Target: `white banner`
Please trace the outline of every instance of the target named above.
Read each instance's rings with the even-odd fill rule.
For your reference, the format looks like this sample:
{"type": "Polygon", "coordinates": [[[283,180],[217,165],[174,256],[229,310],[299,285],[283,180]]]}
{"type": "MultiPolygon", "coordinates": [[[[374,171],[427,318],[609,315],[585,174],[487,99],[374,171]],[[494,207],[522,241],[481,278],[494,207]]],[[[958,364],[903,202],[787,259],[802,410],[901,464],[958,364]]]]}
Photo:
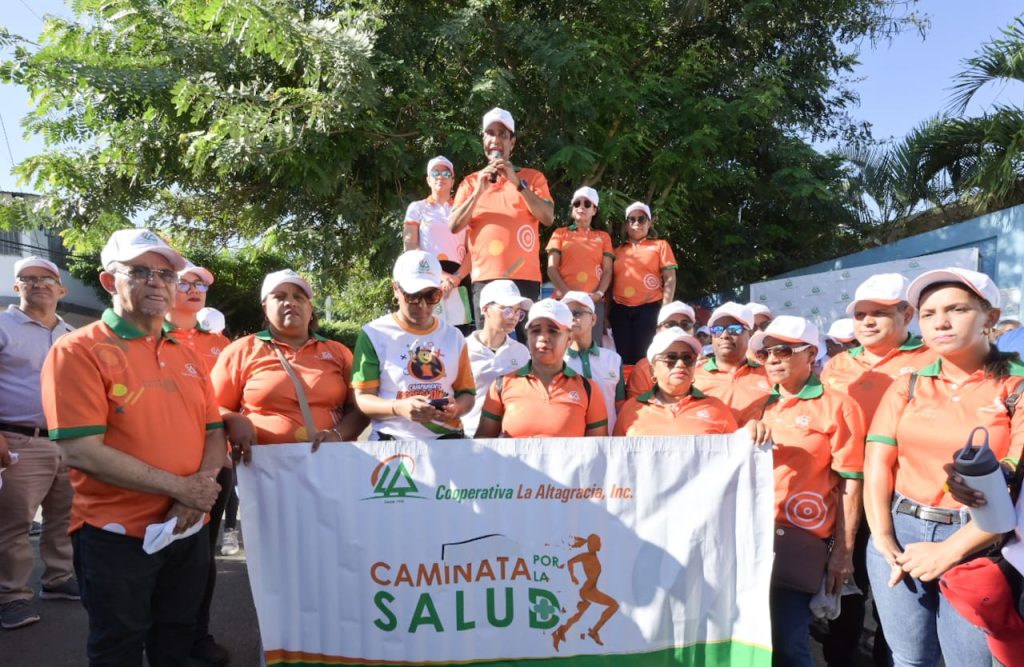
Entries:
{"type": "Polygon", "coordinates": [[[828,329],[831,323],[837,319],[848,317],[846,307],[853,299],[856,288],[871,275],[882,273],[899,273],[912,280],[925,271],[950,267],[958,267],[977,270],[979,254],[977,247],[943,252],[912,258],[806,275],[764,281],[750,285],[750,301],[767,305],[775,315],[794,315],[803,317],[815,323],[823,333],[828,329]]]}
{"type": "Polygon", "coordinates": [[[771,666],[768,596],[772,556],[774,502],[771,452],[754,450],[745,432],[729,436],[355,443],[327,444],[314,455],[307,444],[254,447],[253,462],[238,471],[249,573],[268,665],[381,664],[484,664],[501,660],[555,660],[569,656],[614,655],[614,665],[682,664],[771,666]]]}

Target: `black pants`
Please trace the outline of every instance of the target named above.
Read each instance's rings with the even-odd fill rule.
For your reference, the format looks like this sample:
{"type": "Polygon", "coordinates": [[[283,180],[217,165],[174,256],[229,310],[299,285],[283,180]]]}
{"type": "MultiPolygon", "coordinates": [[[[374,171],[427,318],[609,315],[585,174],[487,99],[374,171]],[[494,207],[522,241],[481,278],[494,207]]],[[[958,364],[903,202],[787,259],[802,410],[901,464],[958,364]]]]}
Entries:
{"type": "Polygon", "coordinates": [[[638,306],[626,306],[612,302],[609,318],[616,347],[624,365],[633,365],[640,359],[644,357],[656,331],[658,315],[662,305],[659,301],[638,306]]]}
{"type": "Polygon", "coordinates": [[[89,616],[87,651],[90,667],[141,667],[144,646],[150,667],[181,667],[187,664],[195,629],[196,620],[206,583],[209,557],[209,534],[206,526],[193,536],[174,542],[151,556],[143,551],[141,539],[117,534],[86,525],[71,535],[74,552],[74,567],[79,584],[82,602],[89,616]]]}
{"type": "MultiPolygon", "coordinates": [[[[473,309],[476,320],[476,327],[478,330],[483,328],[483,318],[480,301],[480,293],[485,285],[492,281],[479,281],[473,283],[472,287],[473,301],[473,309]]],[[[536,301],[540,298],[540,283],[535,281],[521,280],[513,280],[519,290],[521,296],[536,301]]],[[[516,326],[516,340],[526,344],[525,319],[516,326]]]]}
{"type": "Polygon", "coordinates": [[[218,475],[217,482],[222,486],[211,512],[211,520],[208,525],[209,536],[209,561],[206,585],[197,619],[196,632],[196,642],[209,635],[210,610],[216,582],[217,566],[216,562],[217,536],[223,514],[230,499],[235,496],[235,508],[237,512],[237,497],[234,493],[234,468],[223,467],[218,475]]]}

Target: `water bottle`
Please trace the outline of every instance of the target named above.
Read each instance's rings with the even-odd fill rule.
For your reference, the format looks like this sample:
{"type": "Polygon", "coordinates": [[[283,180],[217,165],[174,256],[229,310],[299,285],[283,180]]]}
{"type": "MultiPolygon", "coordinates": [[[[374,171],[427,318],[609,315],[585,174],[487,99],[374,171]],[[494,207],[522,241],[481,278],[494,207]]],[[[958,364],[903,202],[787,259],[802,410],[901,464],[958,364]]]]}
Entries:
{"type": "Polygon", "coordinates": [[[991,533],[1003,533],[1013,530],[1016,526],[1016,515],[1009,493],[1007,484],[998,460],[989,446],[989,435],[987,429],[979,426],[973,429],[964,448],[953,457],[956,471],[964,480],[965,484],[974,490],[983,492],[986,504],[982,506],[969,508],[972,519],[981,530],[991,533]],[[984,443],[979,447],[974,445],[975,434],[979,431],[984,432],[984,443]]]}

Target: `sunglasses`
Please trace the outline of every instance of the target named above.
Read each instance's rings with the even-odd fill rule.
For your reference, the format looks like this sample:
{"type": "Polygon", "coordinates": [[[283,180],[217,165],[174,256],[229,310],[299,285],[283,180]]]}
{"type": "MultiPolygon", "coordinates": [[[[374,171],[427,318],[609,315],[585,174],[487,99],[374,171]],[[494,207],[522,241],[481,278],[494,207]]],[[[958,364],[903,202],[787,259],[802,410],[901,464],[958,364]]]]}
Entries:
{"type": "Polygon", "coordinates": [[[442,291],[439,289],[428,289],[412,294],[401,291],[403,297],[408,304],[413,305],[419,303],[429,305],[436,305],[442,300],[442,291]]]}
{"type": "Polygon", "coordinates": [[[127,276],[133,281],[144,282],[149,282],[154,276],[158,278],[160,282],[167,285],[178,282],[178,277],[176,272],[168,269],[153,269],[146,266],[134,265],[125,270],[121,269],[112,272],[127,276]]]}
{"type": "Polygon", "coordinates": [[[632,224],[637,224],[637,225],[646,223],[650,220],[645,216],[631,216],[626,218],[627,223],[632,224]]]}
{"type": "Polygon", "coordinates": [[[450,170],[430,170],[430,176],[436,178],[452,178],[453,174],[450,170]]]}
{"type": "Polygon", "coordinates": [[[725,326],[721,325],[715,325],[708,328],[713,336],[718,337],[727,332],[733,336],[739,336],[746,332],[746,328],[738,323],[725,326]]]}
{"type": "Polygon", "coordinates": [[[695,327],[695,323],[688,320],[667,320],[658,325],[659,329],[679,328],[687,332],[692,332],[695,327]]]}
{"type": "Polygon", "coordinates": [[[811,346],[808,344],[796,346],[781,344],[768,348],[764,348],[754,353],[755,358],[761,362],[767,361],[770,355],[774,355],[776,359],[783,360],[791,358],[794,353],[806,350],[811,346]]]}
{"type": "Polygon", "coordinates": [[[60,282],[57,278],[50,276],[18,276],[17,281],[23,284],[28,285],[55,286],[60,284],[60,282]]]}
{"type": "Polygon", "coordinates": [[[581,207],[586,209],[590,209],[593,205],[591,201],[584,199],[573,201],[572,206],[574,208],[579,208],[581,207]]]}
{"type": "Polygon", "coordinates": [[[691,367],[695,365],[696,361],[696,357],[691,354],[686,354],[666,353],[655,357],[655,361],[666,364],[670,368],[674,367],[681,361],[685,367],[691,367]]]}
{"type": "Polygon", "coordinates": [[[209,285],[201,281],[190,282],[186,281],[180,281],[177,285],[177,289],[179,292],[186,293],[193,289],[200,293],[205,293],[209,290],[209,285]]]}

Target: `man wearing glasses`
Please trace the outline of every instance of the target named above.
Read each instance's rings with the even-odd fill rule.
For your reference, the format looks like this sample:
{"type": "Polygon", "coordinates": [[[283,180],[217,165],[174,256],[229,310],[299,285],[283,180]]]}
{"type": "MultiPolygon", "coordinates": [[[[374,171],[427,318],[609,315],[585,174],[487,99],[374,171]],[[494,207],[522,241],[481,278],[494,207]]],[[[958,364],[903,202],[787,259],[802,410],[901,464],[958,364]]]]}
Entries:
{"type": "Polygon", "coordinates": [[[9,630],[39,621],[40,617],[32,603],[33,591],[28,583],[34,565],[29,533],[37,508],[43,507],[43,526],[39,547],[44,566],[40,598],[77,600],[79,596],[78,586],[73,576],[71,540],[67,535],[72,497],[67,468],[62,462],[58,446],[49,440],[41,397],[40,372],[47,353],[57,339],[74,329],[55,313],[59,302],[68,292],[62,285],[58,267],[48,260],[32,256],[19,260],[14,267],[15,283],[13,288],[20,301],[0,314],[0,384],[4,389],[4,398],[0,403],[0,469],[6,468],[0,479],[0,626],[9,630]]]}
{"type": "Polygon", "coordinates": [[[476,390],[465,337],[455,328],[439,320],[433,312],[442,297],[442,269],[436,257],[420,249],[402,253],[394,265],[392,288],[398,304],[398,311],[383,316],[363,326],[355,343],[353,381],[358,408],[371,420],[371,440],[462,438],[464,434],[461,417],[473,408],[476,390]]]}
{"type": "Polygon", "coordinates": [[[711,333],[714,356],[696,370],[694,383],[703,393],[719,398],[731,409],[738,425],[742,426],[752,419],[758,419],[771,390],[764,367],[747,358],[748,345],[755,318],[748,307],[734,302],[726,302],[714,310],[708,321],[708,327],[711,333]]]}
{"type": "Polygon", "coordinates": [[[98,321],[61,338],[52,348],[42,369],[42,397],[51,439],[59,442],[75,490],[70,525],[75,567],[84,606],[90,618],[87,651],[90,664],[141,664],[143,648],[151,665],[185,664],[192,647],[197,616],[206,585],[210,551],[205,517],[221,489],[215,480],[227,457],[223,424],[203,362],[195,352],[172,337],[164,317],[172,306],[183,258],[148,229],[126,229],[113,233],[101,253],[100,283],[112,297],[112,305],[98,321]],[[144,539],[153,525],[179,538],[156,543],[144,539]]]}
{"type": "MultiPolygon", "coordinates": [[[[554,207],[546,179],[542,173],[533,169],[515,167],[509,160],[516,143],[515,124],[511,114],[504,109],[494,108],[483,115],[483,150],[489,162],[486,167],[467,176],[458,187],[449,221],[451,231],[456,233],[468,227],[468,245],[471,258],[474,310],[478,329],[482,326],[480,292],[489,281],[501,279],[513,280],[524,297],[536,300],[540,294],[541,274],[539,246],[539,225],[550,226],[554,219],[554,207]]],[[[525,331],[521,323],[517,328],[518,339],[525,340],[525,331]]]]}

